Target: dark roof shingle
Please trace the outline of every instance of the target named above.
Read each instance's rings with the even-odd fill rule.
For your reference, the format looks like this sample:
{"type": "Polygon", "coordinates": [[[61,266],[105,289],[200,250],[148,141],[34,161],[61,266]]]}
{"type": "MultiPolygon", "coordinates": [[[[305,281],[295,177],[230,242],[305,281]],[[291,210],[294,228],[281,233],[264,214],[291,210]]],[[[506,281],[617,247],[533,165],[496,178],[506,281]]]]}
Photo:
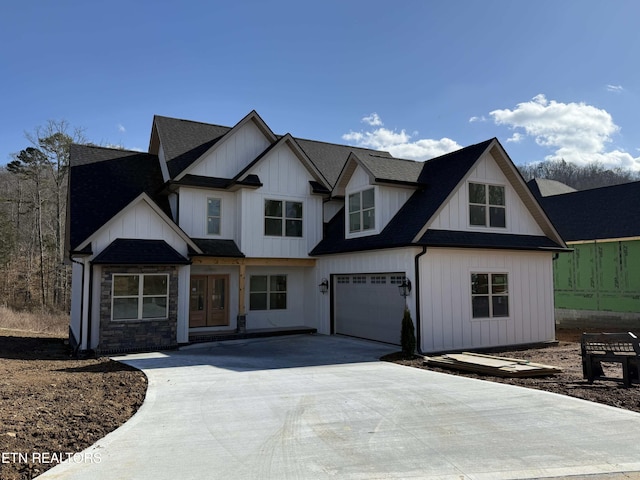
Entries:
{"type": "Polygon", "coordinates": [[[191,262],[183,256],[172,247],[162,240],[134,239],[129,239],[117,238],[98,255],[95,258],[91,263],[98,264],[123,265],[177,265],[188,264],[191,262]]]}
{"type": "Polygon", "coordinates": [[[73,144],[70,151],[69,196],[69,249],[74,250],[86,239],[143,192],[147,193],[166,214],[170,212],[167,198],[156,194],[163,183],[158,157],[147,153],[73,144]]]}

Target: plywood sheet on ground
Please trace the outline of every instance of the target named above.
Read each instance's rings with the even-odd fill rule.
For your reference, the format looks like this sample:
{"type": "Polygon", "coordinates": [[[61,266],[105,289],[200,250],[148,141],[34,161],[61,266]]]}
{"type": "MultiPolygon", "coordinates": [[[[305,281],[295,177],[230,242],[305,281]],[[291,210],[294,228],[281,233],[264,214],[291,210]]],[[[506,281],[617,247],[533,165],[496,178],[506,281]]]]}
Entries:
{"type": "Polygon", "coordinates": [[[505,377],[521,377],[544,376],[560,373],[562,370],[558,367],[536,363],[521,359],[516,359],[466,352],[455,354],[447,354],[439,356],[431,357],[426,356],[423,364],[427,365],[441,367],[505,377]]]}

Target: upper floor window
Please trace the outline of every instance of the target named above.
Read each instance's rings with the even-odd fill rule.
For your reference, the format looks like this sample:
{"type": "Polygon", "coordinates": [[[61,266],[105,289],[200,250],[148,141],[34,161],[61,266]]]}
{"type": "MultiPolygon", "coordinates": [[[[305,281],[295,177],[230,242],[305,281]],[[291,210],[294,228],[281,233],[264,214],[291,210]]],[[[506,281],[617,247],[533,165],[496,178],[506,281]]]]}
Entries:
{"type": "Polygon", "coordinates": [[[509,306],[508,273],[471,273],[471,280],[472,306],[472,318],[484,318],[509,317],[509,306]]]}
{"type": "Polygon", "coordinates": [[[265,205],[264,209],[265,213],[264,228],[265,235],[274,236],[303,237],[303,206],[302,202],[298,202],[277,200],[265,200],[265,205]]]}
{"type": "Polygon", "coordinates": [[[166,318],[168,314],[168,288],[169,278],[168,274],[114,274],[112,290],[112,320],[126,320],[156,318],[166,318]]]}
{"type": "Polygon", "coordinates": [[[352,233],[375,229],[375,192],[373,188],[348,195],[349,225],[349,232],[352,233]]]}
{"type": "Polygon", "coordinates": [[[219,235],[221,226],[221,198],[207,198],[207,234],[214,235],[219,235]]]}
{"type": "Polygon", "coordinates": [[[469,222],[471,226],[506,227],[505,189],[504,186],[489,185],[477,183],[469,183],[469,222]]]}

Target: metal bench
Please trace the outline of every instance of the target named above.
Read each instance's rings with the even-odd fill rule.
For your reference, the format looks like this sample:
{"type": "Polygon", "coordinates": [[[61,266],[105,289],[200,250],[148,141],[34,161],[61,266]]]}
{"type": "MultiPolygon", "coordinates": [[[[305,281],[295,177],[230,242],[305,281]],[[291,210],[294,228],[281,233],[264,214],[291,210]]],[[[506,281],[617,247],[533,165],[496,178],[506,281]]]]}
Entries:
{"type": "Polygon", "coordinates": [[[581,344],[583,375],[591,384],[595,380],[613,380],[620,381],[620,378],[604,376],[602,362],[621,363],[623,374],[622,381],[627,388],[633,383],[640,382],[639,372],[640,358],[640,341],[632,332],[625,333],[582,333],[581,344]]]}

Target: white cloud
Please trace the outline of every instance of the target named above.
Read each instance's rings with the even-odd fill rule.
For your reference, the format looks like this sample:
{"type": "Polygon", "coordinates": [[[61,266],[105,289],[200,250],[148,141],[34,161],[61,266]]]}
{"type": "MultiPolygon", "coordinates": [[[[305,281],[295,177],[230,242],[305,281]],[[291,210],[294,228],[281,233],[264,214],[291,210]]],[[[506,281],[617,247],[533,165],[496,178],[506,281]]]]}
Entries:
{"type": "Polygon", "coordinates": [[[472,116],[469,120],[470,123],[479,122],[486,122],[486,118],[484,115],[479,117],[477,116],[472,116]]]}
{"type": "Polygon", "coordinates": [[[119,124],[118,123],[117,128],[120,133],[125,133],[126,131],[125,127],[121,124],[119,124]]]}
{"type": "Polygon", "coordinates": [[[517,132],[514,132],[512,135],[507,141],[508,142],[518,143],[522,141],[524,137],[521,133],[517,132]]]}
{"type": "Polygon", "coordinates": [[[495,110],[489,113],[497,125],[505,125],[516,131],[508,141],[521,141],[524,135],[533,138],[538,145],[552,149],[553,153],[545,157],[546,161],[563,159],[581,165],[596,161],[608,167],[621,167],[640,171],[640,157],[635,158],[630,154],[619,149],[607,150],[607,146],[612,142],[612,138],[620,129],[606,110],[582,103],[563,103],[547,99],[544,94],[539,94],[530,101],[517,104],[514,109],[495,110]]]}
{"type": "MultiPolygon", "coordinates": [[[[412,142],[412,138],[418,133],[408,134],[405,130],[397,131],[381,127],[373,130],[356,132],[352,131],[346,134],[342,135],[343,139],[360,147],[386,151],[390,152],[393,156],[406,159],[425,160],[439,156],[463,148],[456,142],[448,138],[434,139],[417,139],[412,142]]],[[[375,116],[376,124],[366,122],[373,126],[384,125],[377,114],[371,114],[375,116]]]]}
{"type": "Polygon", "coordinates": [[[382,121],[377,113],[374,112],[369,115],[362,118],[361,121],[364,123],[366,123],[371,126],[382,126],[383,122],[382,121]]]}
{"type": "Polygon", "coordinates": [[[624,91],[624,88],[620,85],[607,85],[606,87],[607,91],[616,93],[620,93],[624,91]]]}

